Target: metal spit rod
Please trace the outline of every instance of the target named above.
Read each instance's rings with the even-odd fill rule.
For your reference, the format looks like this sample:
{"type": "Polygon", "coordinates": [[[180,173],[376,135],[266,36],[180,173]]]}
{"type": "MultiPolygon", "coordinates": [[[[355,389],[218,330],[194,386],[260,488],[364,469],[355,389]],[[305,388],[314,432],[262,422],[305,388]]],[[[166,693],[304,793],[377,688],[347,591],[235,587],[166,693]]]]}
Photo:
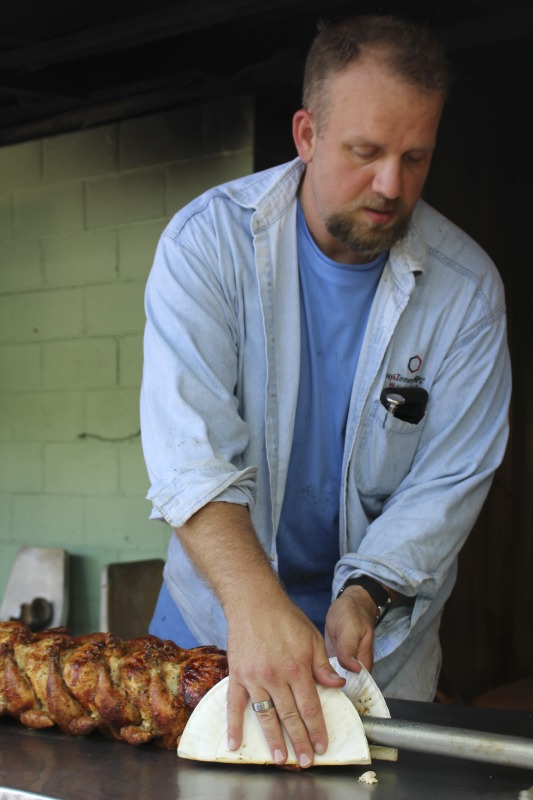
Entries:
{"type": "Polygon", "coordinates": [[[421,752],[525,768],[533,769],[533,739],[467,730],[460,728],[384,718],[362,716],[361,720],[367,737],[371,743],[421,752]]]}

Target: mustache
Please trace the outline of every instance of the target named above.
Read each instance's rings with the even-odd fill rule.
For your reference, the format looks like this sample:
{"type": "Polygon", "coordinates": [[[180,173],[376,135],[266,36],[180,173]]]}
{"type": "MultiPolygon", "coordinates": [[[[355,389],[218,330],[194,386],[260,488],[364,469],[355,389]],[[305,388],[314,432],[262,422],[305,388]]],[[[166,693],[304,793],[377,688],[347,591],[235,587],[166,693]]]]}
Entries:
{"type": "Polygon", "coordinates": [[[359,199],[353,206],[354,211],[360,208],[368,208],[377,211],[395,211],[401,208],[401,201],[398,199],[388,199],[378,195],[371,197],[359,199]]]}

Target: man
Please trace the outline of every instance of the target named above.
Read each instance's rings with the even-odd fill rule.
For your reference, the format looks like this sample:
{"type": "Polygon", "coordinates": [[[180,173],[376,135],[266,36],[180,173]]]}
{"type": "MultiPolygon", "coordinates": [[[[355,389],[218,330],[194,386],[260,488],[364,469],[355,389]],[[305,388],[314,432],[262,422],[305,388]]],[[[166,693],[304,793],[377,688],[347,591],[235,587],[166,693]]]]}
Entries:
{"type": "Polygon", "coordinates": [[[506,444],[509,379],[502,285],[489,258],[464,234],[421,200],[449,80],[442,50],[417,28],[390,18],[364,17],[321,30],[310,51],[306,69],[303,106],[293,117],[298,160],[209,191],[176,215],[161,239],[146,294],[145,370],[142,397],[142,431],[155,514],[174,528],[161,597],[151,631],[187,646],[201,641],[227,646],[230,669],[228,732],[230,748],[241,744],[243,710],[248,700],[269,706],[259,719],[276,763],[286,760],[283,724],[303,768],[328,746],[316,685],[342,686],[327,657],[335,655],[346,669],[369,668],[386,695],[431,700],[440,668],[439,620],[455,580],[457,555],[479,512],[506,444]]]}

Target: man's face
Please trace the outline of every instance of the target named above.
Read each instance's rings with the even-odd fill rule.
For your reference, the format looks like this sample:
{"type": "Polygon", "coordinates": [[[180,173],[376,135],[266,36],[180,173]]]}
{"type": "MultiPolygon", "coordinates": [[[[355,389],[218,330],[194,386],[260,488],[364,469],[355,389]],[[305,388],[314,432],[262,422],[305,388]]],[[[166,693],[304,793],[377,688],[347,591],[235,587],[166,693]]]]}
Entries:
{"type": "Polygon", "coordinates": [[[297,111],[294,120],[294,135],[299,155],[307,165],[301,189],[302,208],[311,234],[322,251],[331,258],[348,263],[368,262],[392,246],[405,233],[413,210],[421,194],[429,169],[442,108],[442,99],[439,93],[427,93],[398,79],[375,58],[365,57],[329,79],[329,101],[319,135],[314,117],[306,110],[297,111]]]}

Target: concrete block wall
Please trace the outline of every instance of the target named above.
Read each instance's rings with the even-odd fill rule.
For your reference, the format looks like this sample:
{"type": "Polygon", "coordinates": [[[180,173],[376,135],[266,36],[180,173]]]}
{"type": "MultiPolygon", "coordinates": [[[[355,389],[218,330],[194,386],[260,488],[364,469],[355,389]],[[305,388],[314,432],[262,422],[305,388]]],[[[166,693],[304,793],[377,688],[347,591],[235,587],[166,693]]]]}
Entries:
{"type": "Polygon", "coordinates": [[[253,103],[248,97],[160,113],[86,130],[0,148],[0,598],[4,591],[12,561],[20,546],[64,546],[71,555],[70,627],[75,634],[98,630],[100,571],[105,563],[164,556],[169,534],[166,525],[148,521],[150,507],[145,498],[148,486],[139,437],[138,400],[142,367],[143,293],[157,240],[167,221],[179,207],[210,186],[250,172],[253,164],[253,103]]]}

